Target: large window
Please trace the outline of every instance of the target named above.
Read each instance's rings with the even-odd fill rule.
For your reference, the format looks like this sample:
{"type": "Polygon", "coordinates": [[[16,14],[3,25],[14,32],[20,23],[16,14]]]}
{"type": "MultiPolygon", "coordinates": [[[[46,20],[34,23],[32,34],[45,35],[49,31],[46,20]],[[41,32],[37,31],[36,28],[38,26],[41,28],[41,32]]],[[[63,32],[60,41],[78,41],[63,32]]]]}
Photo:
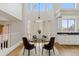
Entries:
{"type": "Polygon", "coordinates": [[[66,20],[62,20],[62,31],[67,32],[75,32],[75,20],[73,19],[64,19],[66,20]]]}
{"type": "Polygon", "coordinates": [[[25,10],[30,11],[32,11],[33,7],[33,4],[32,3],[28,3],[26,4],[25,2],[24,6],[25,10]]]}
{"type": "Polygon", "coordinates": [[[62,20],[62,29],[63,31],[67,31],[67,20],[62,20]]]}
{"type": "Polygon", "coordinates": [[[53,5],[52,3],[48,3],[47,5],[47,9],[50,11],[51,9],[52,11],[53,5]]]}
{"type": "Polygon", "coordinates": [[[61,8],[66,9],[76,8],[75,7],[75,3],[61,3],[60,7],[61,5],[61,8]]]}
{"type": "Polygon", "coordinates": [[[45,7],[46,9],[45,4],[46,3],[36,3],[34,6],[35,11],[40,11],[38,10],[42,11],[45,11],[45,7]]]}
{"type": "Polygon", "coordinates": [[[34,5],[34,10],[36,11],[40,11],[38,10],[42,11],[46,11],[46,7],[48,11],[49,9],[49,11],[52,10],[53,6],[53,4],[51,3],[45,4],[47,3],[37,3],[35,4],[34,5]]]}

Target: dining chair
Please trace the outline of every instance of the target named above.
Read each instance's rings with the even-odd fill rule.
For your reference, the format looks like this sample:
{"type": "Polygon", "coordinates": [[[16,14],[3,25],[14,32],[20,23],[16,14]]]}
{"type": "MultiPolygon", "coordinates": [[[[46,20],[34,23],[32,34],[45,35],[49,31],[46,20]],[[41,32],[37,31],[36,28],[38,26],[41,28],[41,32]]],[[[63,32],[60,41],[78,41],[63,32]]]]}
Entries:
{"type": "Polygon", "coordinates": [[[35,54],[36,52],[36,47],[33,45],[35,44],[30,44],[27,39],[26,37],[21,38],[23,39],[23,43],[24,47],[23,56],[26,48],[28,51],[28,56],[30,56],[30,50],[34,49],[35,48],[35,54]]]}
{"type": "Polygon", "coordinates": [[[43,49],[45,49],[49,51],[49,57],[50,55],[50,49],[51,51],[53,48],[53,52],[55,55],[54,48],[55,37],[51,37],[49,43],[48,44],[44,44],[44,46],[42,48],[42,56],[43,54],[43,49]]]}

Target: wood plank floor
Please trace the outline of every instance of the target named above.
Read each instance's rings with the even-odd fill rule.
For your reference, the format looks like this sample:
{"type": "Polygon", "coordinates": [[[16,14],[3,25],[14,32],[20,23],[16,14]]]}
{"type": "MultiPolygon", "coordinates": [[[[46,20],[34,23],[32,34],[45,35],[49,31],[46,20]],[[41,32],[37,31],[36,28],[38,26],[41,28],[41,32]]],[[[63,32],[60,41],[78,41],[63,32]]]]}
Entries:
{"type": "MultiPolygon", "coordinates": [[[[55,46],[58,51],[60,57],[61,56],[79,56],[79,45],[61,45],[57,43],[55,43],[55,46]]],[[[23,48],[23,44],[22,44],[15,49],[9,54],[7,55],[10,56],[18,56],[22,49],[23,48]]]]}
{"type": "Polygon", "coordinates": [[[23,44],[19,44],[21,45],[19,46],[18,47],[8,54],[8,56],[18,56],[20,52],[23,47],[23,44]]]}
{"type": "Polygon", "coordinates": [[[56,42],[55,47],[56,47],[58,51],[61,56],[79,56],[79,45],[61,45],[57,43],[56,42]]]}

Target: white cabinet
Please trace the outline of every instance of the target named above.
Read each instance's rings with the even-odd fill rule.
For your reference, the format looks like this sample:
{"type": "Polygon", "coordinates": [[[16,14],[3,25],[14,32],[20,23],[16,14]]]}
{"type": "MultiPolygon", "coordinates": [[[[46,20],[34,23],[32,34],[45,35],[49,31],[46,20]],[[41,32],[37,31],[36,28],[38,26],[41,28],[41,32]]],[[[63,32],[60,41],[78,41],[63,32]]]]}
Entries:
{"type": "Polygon", "coordinates": [[[58,35],[57,38],[57,42],[61,44],[74,45],[79,45],[79,35],[58,35]]]}

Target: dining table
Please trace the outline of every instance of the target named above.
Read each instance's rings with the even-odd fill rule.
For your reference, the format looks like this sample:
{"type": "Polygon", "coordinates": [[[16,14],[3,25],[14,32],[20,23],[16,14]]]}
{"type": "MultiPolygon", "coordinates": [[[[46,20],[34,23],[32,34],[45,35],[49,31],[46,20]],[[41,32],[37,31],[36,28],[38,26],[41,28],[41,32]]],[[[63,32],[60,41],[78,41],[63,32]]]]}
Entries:
{"type": "Polygon", "coordinates": [[[41,56],[41,53],[43,45],[48,43],[50,41],[48,41],[43,38],[42,39],[36,38],[38,39],[35,39],[31,41],[30,42],[35,45],[39,52],[39,56],[41,56]]]}

